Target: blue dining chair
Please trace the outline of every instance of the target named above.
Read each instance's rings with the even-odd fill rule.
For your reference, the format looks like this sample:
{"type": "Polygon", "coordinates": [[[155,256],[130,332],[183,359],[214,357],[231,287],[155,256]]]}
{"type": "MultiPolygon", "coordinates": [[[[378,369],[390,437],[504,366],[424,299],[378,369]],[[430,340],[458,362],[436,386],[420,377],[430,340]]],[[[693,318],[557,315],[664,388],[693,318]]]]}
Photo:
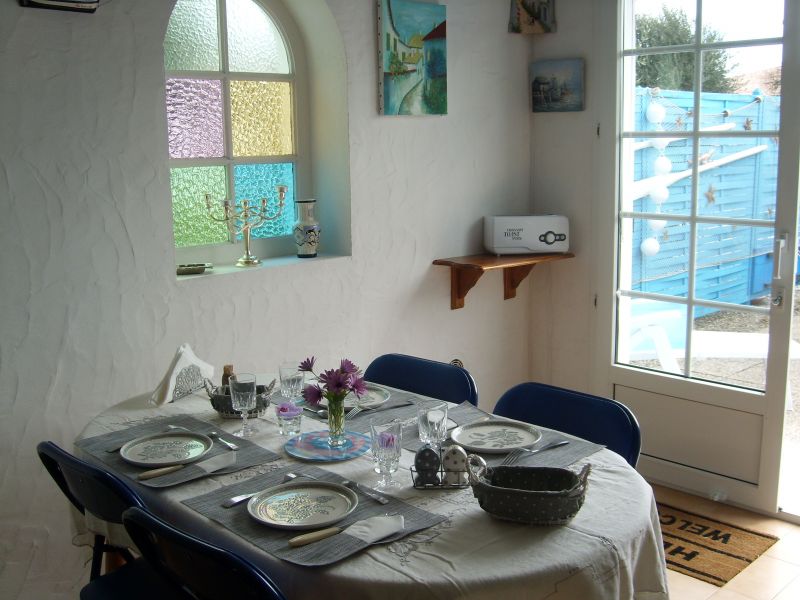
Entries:
{"type": "Polygon", "coordinates": [[[256,566],[241,556],[181,531],[141,508],[134,507],[124,511],[123,521],[129,535],[150,565],[161,574],[199,600],[255,599],[268,600],[286,600],[284,595],[268,575],[256,566]]]}
{"type": "Polygon", "coordinates": [[[494,414],[565,432],[605,446],[620,455],[634,468],[637,464],[641,446],[641,438],[639,425],[633,413],[623,404],[614,400],[535,382],[528,382],[514,386],[503,394],[495,406],[494,414]]]}
{"type": "MultiPolygon", "coordinates": [[[[137,493],[116,476],[108,471],[79,459],[62,449],[53,442],[47,441],[37,444],[37,452],[41,461],[55,482],[67,498],[81,514],[89,512],[100,519],[113,523],[122,524],[122,512],[132,506],[145,506],[137,493]]],[[[117,552],[129,563],[135,560],[128,549],[109,545],[103,535],[95,534],[94,539],[90,581],[99,578],[104,552],[117,552]]]]}
{"type": "Polygon", "coordinates": [[[478,402],[478,391],[473,378],[467,370],[455,365],[402,354],[385,354],[372,361],[365,371],[364,378],[368,381],[455,403],[461,403],[465,400],[476,406],[478,402]]]}

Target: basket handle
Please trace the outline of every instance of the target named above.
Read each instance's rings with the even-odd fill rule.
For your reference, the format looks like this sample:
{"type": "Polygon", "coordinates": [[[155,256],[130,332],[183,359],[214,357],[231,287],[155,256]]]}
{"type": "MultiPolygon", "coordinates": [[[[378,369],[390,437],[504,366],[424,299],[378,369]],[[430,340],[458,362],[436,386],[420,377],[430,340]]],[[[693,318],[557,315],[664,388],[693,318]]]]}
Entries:
{"type": "Polygon", "coordinates": [[[571,497],[578,496],[584,493],[588,482],[588,477],[591,471],[591,464],[586,464],[578,475],[578,480],[574,486],[567,492],[567,496],[571,497]]]}
{"type": "Polygon", "coordinates": [[[480,479],[485,475],[487,468],[487,464],[483,458],[475,454],[468,454],[467,462],[470,484],[473,485],[479,483],[480,479]]]}

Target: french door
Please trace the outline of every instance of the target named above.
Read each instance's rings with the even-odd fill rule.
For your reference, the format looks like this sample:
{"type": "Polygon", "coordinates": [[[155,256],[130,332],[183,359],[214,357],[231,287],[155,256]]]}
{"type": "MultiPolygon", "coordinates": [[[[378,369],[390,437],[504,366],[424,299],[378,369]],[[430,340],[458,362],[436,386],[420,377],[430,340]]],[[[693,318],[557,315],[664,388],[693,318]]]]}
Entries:
{"type": "Polygon", "coordinates": [[[615,225],[605,233],[615,252],[599,271],[610,278],[597,286],[610,292],[599,336],[609,362],[599,372],[604,387],[636,412],[643,430],[643,455],[639,469],[652,479],[772,512],[776,509],[782,432],[787,393],[792,303],[795,280],[800,117],[798,26],[800,10],[794,0],[660,0],[620,0],[617,15],[615,147],[615,225]]]}

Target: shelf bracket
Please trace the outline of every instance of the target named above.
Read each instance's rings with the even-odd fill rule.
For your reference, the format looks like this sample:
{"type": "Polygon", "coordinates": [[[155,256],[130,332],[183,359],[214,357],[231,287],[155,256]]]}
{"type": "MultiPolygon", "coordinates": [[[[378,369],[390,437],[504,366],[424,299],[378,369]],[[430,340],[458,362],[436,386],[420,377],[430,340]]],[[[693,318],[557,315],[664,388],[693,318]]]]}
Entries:
{"type": "Polygon", "coordinates": [[[504,299],[508,299],[516,297],[516,290],[519,285],[529,274],[536,264],[530,264],[503,268],[503,275],[504,299]]]}
{"type": "Polygon", "coordinates": [[[451,309],[463,308],[465,304],[465,298],[468,292],[476,283],[480,278],[484,271],[475,268],[451,266],[451,309]]]}

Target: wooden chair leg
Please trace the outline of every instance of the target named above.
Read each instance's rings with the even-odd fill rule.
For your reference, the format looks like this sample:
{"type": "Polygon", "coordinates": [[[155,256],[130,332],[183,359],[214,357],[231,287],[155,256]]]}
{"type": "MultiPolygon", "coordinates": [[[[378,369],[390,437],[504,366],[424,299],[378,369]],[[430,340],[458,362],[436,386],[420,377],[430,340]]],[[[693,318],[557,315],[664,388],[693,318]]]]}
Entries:
{"type": "Polygon", "coordinates": [[[115,550],[105,552],[105,566],[104,573],[109,573],[123,566],[127,561],[123,553],[115,550]]]}

